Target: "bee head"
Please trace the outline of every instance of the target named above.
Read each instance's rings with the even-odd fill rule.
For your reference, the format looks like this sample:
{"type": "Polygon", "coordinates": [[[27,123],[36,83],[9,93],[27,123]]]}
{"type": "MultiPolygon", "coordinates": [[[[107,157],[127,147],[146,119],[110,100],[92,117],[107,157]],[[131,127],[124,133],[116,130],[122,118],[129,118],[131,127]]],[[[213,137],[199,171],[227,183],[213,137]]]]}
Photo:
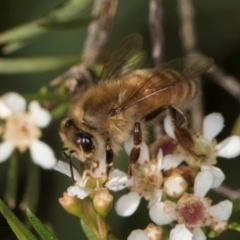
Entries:
{"type": "Polygon", "coordinates": [[[66,119],[62,124],[60,131],[60,136],[61,134],[62,139],[67,145],[78,153],[79,153],[79,149],[83,153],[79,155],[85,155],[85,158],[88,158],[95,150],[95,146],[93,140],[93,136],[90,134],[78,128],[72,119],[66,119]]]}

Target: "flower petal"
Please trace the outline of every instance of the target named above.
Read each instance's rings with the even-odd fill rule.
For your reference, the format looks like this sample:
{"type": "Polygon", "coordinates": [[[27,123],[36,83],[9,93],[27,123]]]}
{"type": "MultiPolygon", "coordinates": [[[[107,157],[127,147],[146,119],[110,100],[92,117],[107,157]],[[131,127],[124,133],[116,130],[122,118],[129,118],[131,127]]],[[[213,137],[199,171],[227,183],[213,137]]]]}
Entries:
{"type": "Polygon", "coordinates": [[[70,186],[67,190],[69,196],[75,196],[80,199],[83,199],[89,195],[91,191],[92,190],[84,187],[83,187],[75,185],[76,186],[70,186]]]}
{"type": "Polygon", "coordinates": [[[148,208],[150,208],[156,203],[160,201],[161,201],[162,195],[162,191],[161,189],[157,189],[153,194],[150,199],[148,203],[148,208]]]}
{"type": "Polygon", "coordinates": [[[218,220],[223,221],[227,221],[229,218],[232,212],[232,207],[233,205],[231,201],[227,200],[223,201],[222,201],[215,205],[210,207],[209,212],[210,215],[218,220]]]}
{"type": "Polygon", "coordinates": [[[164,129],[168,136],[169,136],[174,139],[176,139],[174,131],[174,127],[172,121],[172,120],[169,114],[167,114],[167,115],[164,119],[164,129]]]}
{"type": "Polygon", "coordinates": [[[54,154],[53,150],[46,144],[36,139],[36,140],[31,143],[29,147],[30,151],[30,154],[32,158],[33,162],[37,164],[43,168],[48,169],[52,168],[55,165],[57,161],[54,154]]]}
{"type": "Polygon", "coordinates": [[[225,179],[225,176],[221,169],[218,168],[210,165],[202,165],[201,168],[202,171],[207,170],[211,171],[212,175],[213,173],[214,179],[213,184],[211,188],[216,188],[220,186],[225,179]]]}
{"type": "Polygon", "coordinates": [[[238,136],[232,136],[227,138],[218,144],[215,148],[217,151],[217,156],[227,158],[233,158],[239,155],[240,153],[240,137],[238,136]]]}
{"type": "Polygon", "coordinates": [[[42,128],[48,126],[51,120],[51,114],[45,109],[41,107],[38,101],[32,101],[29,105],[29,111],[30,115],[32,118],[34,122],[37,126],[42,128]]]}
{"type": "Polygon", "coordinates": [[[152,221],[158,225],[166,225],[176,220],[175,205],[176,204],[170,201],[165,201],[167,202],[156,202],[149,210],[149,215],[152,221]]]}
{"type": "Polygon", "coordinates": [[[0,99],[0,117],[1,119],[5,119],[6,118],[12,114],[12,110],[6,105],[2,99],[0,99]]]}
{"type": "Polygon", "coordinates": [[[129,179],[127,174],[117,169],[115,169],[110,173],[109,180],[105,186],[109,189],[113,191],[118,191],[130,186],[132,186],[132,184],[133,178],[129,179]]]}
{"type": "Polygon", "coordinates": [[[204,138],[205,138],[211,142],[216,136],[220,133],[224,126],[224,120],[223,116],[219,113],[213,113],[208,115],[204,118],[203,125],[203,134],[204,138]]]}
{"type": "MultiPolygon", "coordinates": [[[[142,165],[143,164],[147,161],[149,161],[149,152],[147,144],[144,142],[142,142],[140,153],[140,155],[137,162],[142,165]]],[[[124,147],[126,152],[127,152],[128,155],[130,155],[131,151],[133,148],[133,143],[132,141],[128,141],[124,143],[124,147]]]]}
{"type": "Polygon", "coordinates": [[[194,185],[194,193],[195,195],[200,197],[204,197],[208,191],[209,191],[212,186],[214,181],[214,177],[210,170],[205,170],[200,172],[199,172],[195,178],[194,185]]]}
{"type": "MultiPolygon", "coordinates": [[[[71,173],[69,163],[68,163],[58,160],[56,164],[53,167],[53,169],[69,177],[71,177],[71,173]]],[[[78,171],[73,167],[73,176],[75,181],[78,181],[81,177],[78,171]]]]}
{"type": "Polygon", "coordinates": [[[7,107],[8,107],[14,112],[24,112],[26,109],[26,100],[19,94],[15,92],[10,92],[3,95],[2,98],[7,107]]]}
{"type": "Polygon", "coordinates": [[[164,156],[162,167],[162,170],[168,170],[172,168],[176,168],[182,161],[183,163],[184,157],[182,154],[168,154],[164,156]]]}
{"type": "Polygon", "coordinates": [[[162,149],[159,149],[157,156],[157,168],[160,172],[161,171],[163,162],[163,153],[162,149]]]}
{"type": "Polygon", "coordinates": [[[170,232],[169,240],[192,240],[192,238],[193,234],[186,228],[184,224],[177,224],[170,232]]]}
{"type": "Polygon", "coordinates": [[[128,236],[127,240],[149,240],[148,235],[142,230],[139,229],[132,231],[130,235],[128,236]]]}
{"type": "Polygon", "coordinates": [[[12,142],[10,141],[5,141],[1,143],[0,144],[0,162],[3,162],[9,158],[13,151],[15,147],[14,146],[12,142]]]}
{"type": "Polygon", "coordinates": [[[130,192],[130,193],[124,195],[120,197],[116,203],[115,207],[116,211],[119,216],[129,216],[133,214],[136,210],[140,202],[141,198],[141,197],[138,193],[134,192],[130,192]]]}
{"type": "Polygon", "coordinates": [[[205,234],[204,233],[201,228],[195,228],[192,232],[193,236],[192,240],[206,240],[207,239],[205,234]]]}

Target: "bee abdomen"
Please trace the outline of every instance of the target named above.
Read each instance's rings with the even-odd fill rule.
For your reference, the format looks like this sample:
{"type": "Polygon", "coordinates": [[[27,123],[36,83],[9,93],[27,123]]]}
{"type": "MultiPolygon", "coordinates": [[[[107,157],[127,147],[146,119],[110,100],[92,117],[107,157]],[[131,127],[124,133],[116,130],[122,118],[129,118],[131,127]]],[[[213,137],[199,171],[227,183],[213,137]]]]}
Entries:
{"type": "Polygon", "coordinates": [[[178,106],[184,106],[191,102],[195,97],[196,96],[198,91],[198,87],[196,81],[192,80],[193,81],[187,81],[180,84],[175,89],[175,94],[173,94],[171,103],[178,106]]]}

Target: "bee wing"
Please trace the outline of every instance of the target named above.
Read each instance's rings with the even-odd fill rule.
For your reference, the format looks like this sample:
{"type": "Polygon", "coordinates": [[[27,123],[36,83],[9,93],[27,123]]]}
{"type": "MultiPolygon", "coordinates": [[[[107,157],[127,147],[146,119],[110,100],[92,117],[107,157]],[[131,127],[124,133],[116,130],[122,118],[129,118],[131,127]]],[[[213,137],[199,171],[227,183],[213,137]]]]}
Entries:
{"type": "Polygon", "coordinates": [[[135,89],[130,93],[128,95],[127,99],[121,105],[116,108],[118,112],[122,112],[134,105],[150,97],[159,93],[167,90],[173,87],[186,81],[190,81],[199,76],[205,72],[214,64],[214,60],[212,58],[204,57],[187,57],[185,58],[176,59],[161,65],[157,67],[152,70],[142,70],[147,72],[147,78],[135,89]]]}
{"type": "Polygon", "coordinates": [[[142,38],[140,34],[134,33],[129,36],[122,41],[117,48],[110,57],[107,63],[105,64],[99,80],[102,81],[107,81],[116,79],[119,77],[128,73],[132,70],[137,68],[141,65],[142,65],[144,58],[145,60],[146,52],[142,50],[141,51],[142,45],[142,38]]]}

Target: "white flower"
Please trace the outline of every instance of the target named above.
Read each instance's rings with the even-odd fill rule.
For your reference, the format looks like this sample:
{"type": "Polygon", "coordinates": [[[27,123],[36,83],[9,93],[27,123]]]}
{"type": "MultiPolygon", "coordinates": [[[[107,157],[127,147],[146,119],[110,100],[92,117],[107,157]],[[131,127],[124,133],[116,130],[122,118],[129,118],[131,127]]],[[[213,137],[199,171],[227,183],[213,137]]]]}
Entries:
{"type": "MultiPolygon", "coordinates": [[[[162,186],[163,180],[161,170],[168,170],[177,166],[183,161],[183,156],[179,154],[175,154],[163,156],[162,150],[160,149],[156,160],[149,160],[149,154],[148,147],[146,143],[142,143],[140,155],[138,161],[133,168],[131,180],[126,174],[122,172],[113,170],[114,176],[111,173],[109,182],[105,185],[110,189],[115,190],[120,190],[127,187],[129,188],[131,192],[120,197],[116,203],[115,208],[118,215],[123,216],[128,216],[134,213],[138,207],[140,203],[142,197],[149,201],[149,204],[152,205],[156,200],[159,193],[160,187],[162,186]]],[[[129,155],[132,148],[132,142],[125,143],[125,149],[129,155]]]]}
{"type": "MultiPolygon", "coordinates": [[[[203,125],[203,132],[193,135],[193,139],[195,143],[195,147],[194,151],[201,155],[206,156],[206,159],[204,159],[199,162],[197,162],[195,157],[190,155],[185,159],[187,163],[191,166],[201,166],[202,164],[206,164],[211,165],[216,164],[216,157],[233,158],[240,154],[240,136],[231,136],[217,144],[214,138],[220,133],[224,126],[224,119],[220,113],[213,113],[208,115],[204,118],[203,125]]],[[[174,132],[174,128],[171,119],[168,114],[164,121],[164,127],[167,134],[172,138],[176,139],[174,132]]]]}
{"type": "Polygon", "coordinates": [[[148,235],[142,230],[139,229],[132,231],[130,235],[128,236],[127,240],[149,240],[148,235]]]}
{"type": "Polygon", "coordinates": [[[170,233],[169,240],[192,240],[192,236],[193,236],[191,232],[184,226],[186,225],[181,224],[177,224],[171,231],[170,233]]]}
{"type": "MultiPolygon", "coordinates": [[[[67,190],[68,195],[71,196],[75,196],[80,199],[84,199],[85,198],[95,189],[100,189],[102,184],[103,184],[107,177],[103,174],[106,173],[106,165],[103,160],[104,159],[100,159],[99,162],[99,168],[101,171],[101,173],[98,169],[97,173],[99,174],[94,173],[89,170],[84,170],[82,177],[77,170],[73,167],[72,166],[74,182],[75,181],[76,181],[74,185],[69,187],[67,190]],[[101,165],[105,166],[105,170],[103,172],[103,168],[101,165]]],[[[59,160],[53,167],[53,169],[64,174],[65,175],[69,177],[72,177],[69,164],[59,160]]]]}
{"type": "MultiPolygon", "coordinates": [[[[204,197],[207,192],[214,186],[216,186],[221,182],[222,176],[215,167],[209,166],[202,169],[202,171],[198,173],[195,179],[194,186],[194,194],[184,193],[177,203],[174,203],[168,200],[163,202],[159,200],[159,201],[152,205],[149,210],[149,214],[152,221],[159,225],[165,225],[169,224],[174,221],[185,226],[194,237],[188,239],[206,239],[202,232],[201,227],[208,226],[212,227],[214,222],[220,223],[224,221],[227,221],[230,216],[232,209],[232,203],[227,200],[221,202],[216,205],[212,206],[210,199],[204,197]]],[[[184,228],[179,225],[172,233],[170,239],[174,240],[175,233],[181,231],[183,235],[186,233],[186,229],[180,230],[184,228]]]]}
{"type": "Polygon", "coordinates": [[[24,152],[29,147],[31,157],[34,162],[42,167],[47,169],[52,168],[56,161],[53,150],[46,144],[38,140],[41,135],[40,127],[46,127],[49,123],[51,119],[51,116],[49,112],[41,107],[37,101],[32,101],[29,105],[29,112],[26,112],[26,101],[23,97],[16,93],[10,91],[10,93],[3,95],[1,99],[0,110],[1,115],[0,117],[6,119],[6,124],[2,135],[3,141],[0,145],[0,162],[7,160],[10,156],[16,147],[20,152],[24,152]]]}
{"type": "Polygon", "coordinates": [[[147,227],[143,230],[139,229],[133,230],[129,236],[128,236],[127,240],[140,240],[138,239],[145,240],[161,240],[163,236],[163,230],[161,226],[157,226],[152,223],[151,223],[147,225],[147,227]]]}

